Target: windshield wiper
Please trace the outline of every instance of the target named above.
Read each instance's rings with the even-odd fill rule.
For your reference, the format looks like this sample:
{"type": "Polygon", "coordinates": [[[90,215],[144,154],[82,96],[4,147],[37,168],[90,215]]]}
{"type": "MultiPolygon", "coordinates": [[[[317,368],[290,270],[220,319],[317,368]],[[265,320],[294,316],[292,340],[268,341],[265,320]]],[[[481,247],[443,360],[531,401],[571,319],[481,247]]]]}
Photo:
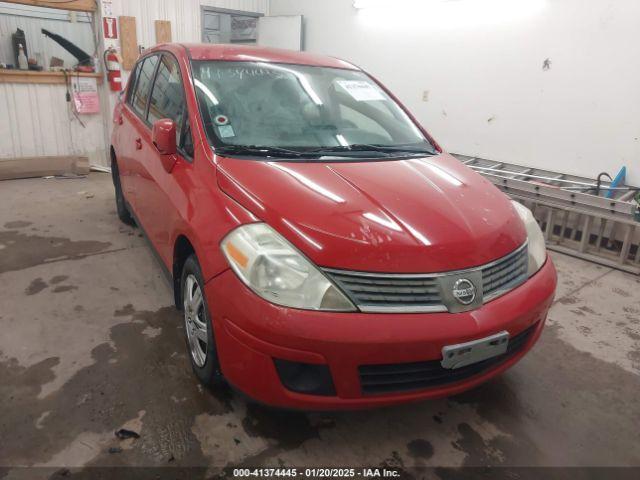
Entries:
{"type": "Polygon", "coordinates": [[[360,157],[362,153],[371,152],[383,153],[385,157],[392,157],[399,153],[415,155],[436,155],[437,152],[422,148],[417,148],[401,146],[390,146],[367,144],[354,144],[347,146],[334,146],[297,150],[293,150],[281,147],[271,146],[243,145],[226,145],[215,149],[216,153],[220,154],[256,156],[270,158],[318,158],[324,156],[338,156],[351,157],[352,153],[360,157]]]}
{"type": "Polygon", "coordinates": [[[390,146],[370,144],[354,144],[346,146],[342,146],[324,147],[305,151],[305,153],[338,153],[361,152],[373,151],[376,152],[386,153],[390,155],[396,153],[404,153],[426,155],[435,155],[438,153],[428,149],[403,146],[390,146]]]}
{"type": "Polygon", "coordinates": [[[305,156],[305,153],[299,151],[291,150],[279,147],[260,146],[252,145],[224,145],[226,146],[219,147],[215,149],[215,153],[237,155],[248,155],[265,157],[292,158],[299,158],[305,156]]]}

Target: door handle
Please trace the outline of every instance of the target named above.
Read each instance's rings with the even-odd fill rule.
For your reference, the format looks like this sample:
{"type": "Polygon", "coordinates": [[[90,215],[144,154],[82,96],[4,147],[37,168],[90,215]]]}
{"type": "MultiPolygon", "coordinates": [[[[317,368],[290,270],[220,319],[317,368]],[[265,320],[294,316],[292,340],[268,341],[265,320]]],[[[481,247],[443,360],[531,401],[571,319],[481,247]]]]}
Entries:
{"type": "Polygon", "coordinates": [[[136,150],[141,150],[142,148],[142,142],[141,138],[137,138],[135,141],[136,146],[136,150]]]}

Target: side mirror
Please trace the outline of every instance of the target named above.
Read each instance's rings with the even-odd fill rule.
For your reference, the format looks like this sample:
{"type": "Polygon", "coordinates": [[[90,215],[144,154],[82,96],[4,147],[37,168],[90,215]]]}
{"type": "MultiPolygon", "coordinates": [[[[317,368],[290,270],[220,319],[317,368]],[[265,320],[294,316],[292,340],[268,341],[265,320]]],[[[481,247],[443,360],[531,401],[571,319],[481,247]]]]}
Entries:
{"type": "Polygon", "coordinates": [[[153,124],[152,137],[152,141],[160,154],[160,158],[164,168],[170,174],[177,160],[176,154],[177,150],[176,141],[176,125],[174,121],[169,119],[160,119],[153,124]]]}

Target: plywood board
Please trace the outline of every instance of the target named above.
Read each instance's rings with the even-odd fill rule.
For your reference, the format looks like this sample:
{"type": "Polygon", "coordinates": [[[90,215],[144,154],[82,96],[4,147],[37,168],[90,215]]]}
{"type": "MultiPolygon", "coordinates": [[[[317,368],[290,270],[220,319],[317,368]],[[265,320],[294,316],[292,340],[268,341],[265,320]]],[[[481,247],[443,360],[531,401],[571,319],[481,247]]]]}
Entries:
{"type": "Polygon", "coordinates": [[[93,12],[97,9],[95,0],[66,0],[62,1],[58,0],[3,0],[9,3],[28,5],[32,6],[52,8],[68,10],[93,12]]]}
{"type": "Polygon", "coordinates": [[[123,69],[131,71],[139,55],[138,43],[137,38],[136,21],[135,17],[125,16],[120,16],[119,21],[121,45],[121,53],[123,60],[123,69]]]}
{"type": "Polygon", "coordinates": [[[157,20],[155,22],[155,26],[156,44],[166,43],[170,43],[172,41],[171,26],[171,21],[157,20]]]}
{"type": "Polygon", "coordinates": [[[90,170],[88,158],[81,156],[47,156],[43,157],[31,157],[4,159],[0,159],[0,180],[4,180],[73,174],[78,175],[87,175],[90,170]]]}

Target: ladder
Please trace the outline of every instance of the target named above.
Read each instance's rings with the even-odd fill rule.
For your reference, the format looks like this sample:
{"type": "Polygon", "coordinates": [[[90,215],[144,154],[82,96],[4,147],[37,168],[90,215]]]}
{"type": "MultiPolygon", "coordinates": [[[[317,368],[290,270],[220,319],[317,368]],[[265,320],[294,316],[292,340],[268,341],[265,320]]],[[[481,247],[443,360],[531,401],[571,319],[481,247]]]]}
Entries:
{"type": "Polygon", "coordinates": [[[599,183],[594,179],[513,164],[457,154],[453,154],[461,162],[481,174],[508,195],[531,209],[542,229],[549,249],[557,251],[628,272],[640,275],[640,212],[637,200],[638,190],[633,187],[623,187],[611,188],[611,182],[603,181],[599,183]],[[610,198],[601,195],[611,191],[610,198]]]}

